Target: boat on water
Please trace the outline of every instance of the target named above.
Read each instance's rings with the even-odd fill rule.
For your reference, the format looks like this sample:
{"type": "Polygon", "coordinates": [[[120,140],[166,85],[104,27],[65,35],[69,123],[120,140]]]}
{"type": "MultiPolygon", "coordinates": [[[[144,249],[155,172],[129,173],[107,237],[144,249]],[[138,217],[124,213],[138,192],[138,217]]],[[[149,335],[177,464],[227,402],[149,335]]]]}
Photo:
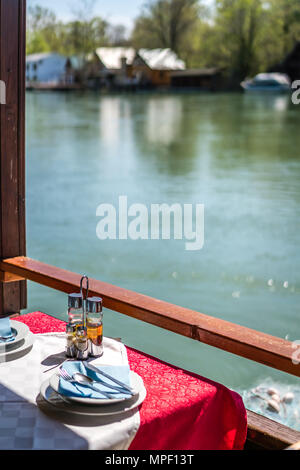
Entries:
{"type": "Polygon", "coordinates": [[[284,74],[278,73],[260,73],[252,79],[245,80],[241,84],[242,88],[247,92],[262,92],[285,93],[291,91],[291,82],[288,76],[284,74]]]}

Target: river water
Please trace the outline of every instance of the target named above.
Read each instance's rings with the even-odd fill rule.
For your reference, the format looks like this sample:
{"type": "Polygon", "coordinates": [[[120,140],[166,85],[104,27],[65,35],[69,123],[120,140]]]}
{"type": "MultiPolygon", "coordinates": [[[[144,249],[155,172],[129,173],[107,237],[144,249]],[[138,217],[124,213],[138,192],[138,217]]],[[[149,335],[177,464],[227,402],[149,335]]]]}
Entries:
{"type": "MultiPolygon", "coordinates": [[[[100,96],[96,94],[27,93],[27,226],[28,256],[129,289],[289,340],[300,340],[299,312],[300,308],[300,108],[292,104],[289,96],[272,96],[233,94],[126,94],[100,96]],[[95,212],[100,203],[110,203],[117,207],[120,194],[128,197],[128,204],[205,204],[205,241],[201,251],[186,251],[184,240],[99,240],[96,235],[98,218],[95,212]]],[[[105,335],[122,337],[125,343],[174,364],[220,382],[242,393],[261,383],[271,383],[290,389],[297,386],[298,379],[110,311],[104,311],[105,335]]],[[[66,295],[29,283],[29,311],[40,310],[66,320],[66,295]]]]}

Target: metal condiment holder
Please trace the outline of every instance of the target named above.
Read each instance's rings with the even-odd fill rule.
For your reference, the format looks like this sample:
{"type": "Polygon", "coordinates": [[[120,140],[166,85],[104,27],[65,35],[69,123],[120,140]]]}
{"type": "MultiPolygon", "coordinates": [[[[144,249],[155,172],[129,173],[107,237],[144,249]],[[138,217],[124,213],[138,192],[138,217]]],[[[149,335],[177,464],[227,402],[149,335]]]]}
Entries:
{"type": "Polygon", "coordinates": [[[82,325],[77,328],[76,335],[76,339],[75,343],[77,351],[76,352],[76,358],[79,360],[86,360],[89,354],[88,351],[88,340],[86,322],[86,299],[88,298],[89,284],[89,280],[87,276],[82,276],[80,283],[80,292],[82,299],[82,325]],[[83,283],[86,279],[86,293],[85,298],[83,292],[83,283]]]}
{"type": "Polygon", "coordinates": [[[99,357],[103,354],[102,329],[100,341],[98,338],[89,337],[87,317],[89,313],[99,315],[99,326],[102,327],[102,298],[98,297],[88,297],[89,289],[89,278],[86,276],[82,276],[80,283],[80,293],[70,294],[68,301],[68,307],[77,308],[82,310],[81,319],[79,313],[78,316],[77,321],[69,318],[69,322],[66,327],[66,353],[67,357],[79,360],[85,360],[89,357],[99,357]],[[85,295],[83,285],[86,280],[85,295]]]}
{"type": "Polygon", "coordinates": [[[82,323],[83,327],[86,327],[86,302],[88,297],[89,287],[89,279],[87,276],[83,276],[81,279],[80,284],[80,292],[82,299],[82,312],[83,310],[82,319],[82,323]],[[84,298],[83,289],[83,283],[85,279],[86,281],[86,294],[84,298]]]}

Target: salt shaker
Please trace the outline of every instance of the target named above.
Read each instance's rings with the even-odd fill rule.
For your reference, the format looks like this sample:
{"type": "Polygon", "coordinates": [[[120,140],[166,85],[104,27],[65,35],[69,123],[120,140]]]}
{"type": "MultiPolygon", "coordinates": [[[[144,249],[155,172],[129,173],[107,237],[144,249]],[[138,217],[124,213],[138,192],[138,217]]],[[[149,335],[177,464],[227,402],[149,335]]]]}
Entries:
{"type": "Polygon", "coordinates": [[[66,326],[66,345],[65,352],[67,357],[70,358],[76,358],[76,353],[77,353],[75,341],[76,331],[76,327],[70,323],[69,322],[66,326]]]}
{"type": "Polygon", "coordinates": [[[68,323],[76,327],[77,327],[83,324],[83,301],[82,294],[80,293],[73,293],[68,295],[68,323]]]}
{"type": "Polygon", "coordinates": [[[77,293],[73,293],[68,295],[68,322],[66,326],[66,343],[65,352],[67,357],[72,358],[76,358],[77,353],[76,344],[76,329],[80,326],[82,326],[83,320],[83,304],[82,295],[77,293]]]}
{"type": "Polygon", "coordinates": [[[88,343],[89,355],[92,357],[100,357],[103,353],[103,318],[102,307],[103,303],[102,298],[98,297],[89,297],[86,301],[86,318],[88,338],[88,343]]]}

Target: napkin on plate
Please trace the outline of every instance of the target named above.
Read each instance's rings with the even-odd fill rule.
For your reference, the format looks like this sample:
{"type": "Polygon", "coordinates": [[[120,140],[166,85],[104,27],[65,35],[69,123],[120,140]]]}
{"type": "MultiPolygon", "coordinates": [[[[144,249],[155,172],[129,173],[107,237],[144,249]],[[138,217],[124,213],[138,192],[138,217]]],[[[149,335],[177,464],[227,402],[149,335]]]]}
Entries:
{"type": "MultiPolygon", "coordinates": [[[[79,361],[67,361],[62,364],[61,368],[65,370],[71,376],[75,373],[81,373],[98,382],[93,384],[93,388],[95,385],[101,392],[101,390],[110,394],[110,398],[115,399],[128,398],[132,396],[125,390],[117,390],[106,386],[105,384],[109,384],[118,387],[118,385],[107,378],[85,367],[83,363],[79,361]]],[[[103,399],[107,400],[107,397],[86,385],[70,383],[61,377],[60,376],[58,393],[67,396],[98,399],[103,399]]],[[[125,384],[130,388],[130,369],[128,365],[117,365],[107,366],[107,365],[96,366],[104,372],[114,377],[125,384]]]]}
{"type": "MultiPolygon", "coordinates": [[[[6,337],[8,337],[12,335],[12,333],[10,319],[11,318],[7,317],[5,318],[1,318],[0,321],[0,337],[6,337]]],[[[14,341],[15,338],[13,337],[5,341],[2,341],[1,338],[0,339],[0,343],[14,341]]]]}

